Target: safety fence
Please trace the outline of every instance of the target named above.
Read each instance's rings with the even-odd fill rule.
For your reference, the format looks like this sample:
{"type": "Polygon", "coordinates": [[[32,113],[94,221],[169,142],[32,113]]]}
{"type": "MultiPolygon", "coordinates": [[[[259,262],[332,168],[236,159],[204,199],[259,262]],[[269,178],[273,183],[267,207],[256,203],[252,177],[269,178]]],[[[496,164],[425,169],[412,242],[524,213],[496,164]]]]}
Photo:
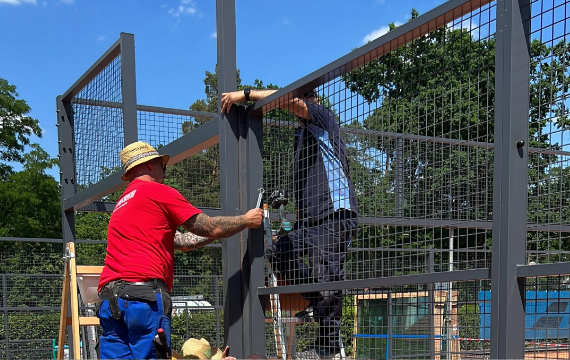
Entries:
{"type": "Polygon", "coordinates": [[[281,189],[290,194],[286,210],[295,222],[290,236],[273,239],[281,255],[273,258],[279,286],[261,290],[262,295],[282,298],[282,326],[267,330],[266,341],[274,357],[308,350],[315,345],[339,352],[333,335],[339,323],[344,356],[358,358],[568,358],[568,259],[567,168],[567,127],[570,99],[570,2],[566,1],[450,1],[421,16],[413,12],[409,22],[254,104],[254,112],[263,113],[263,146],[264,188],[281,189]],[[348,225],[344,218],[328,216],[351,208],[357,212],[358,228],[349,238],[341,233],[348,225]],[[298,311],[313,305],[314,317],[304,319],[298,311]],[[336,300],[330,300],[334,287],[325,281],[339,281],[336,300]],[[317,219],[324,212],[329,218],[317,219]]]}
{"type": "MultiPolygon", "coordinates": [[[[56,358],[63,281],[62,270],[64,262],[63,255],[63,243],[61,239],[35,239],[1,238],[0,271],[2,283],[0,289],[2,300],[0,310],[3,320],[0,325],[0,357],[4,359],[45,359],[56,358]]],[[[176,254],[176,269],[173,292],[172,344],[176,348],[180,348],[185,340],[197,334],[215,344],[223,345],[223,298],[221,256],[221,245],[212,244],[195,252],[176,254]]],[[[98,240],[81,240],[77,239],[77,262],[83,265],[104,265],[106,242],[98,240]]],[[[82,326],[80,333],[82,345],[82,358],[97,359],[98,343],[101,331],[99,327],[82,326]]],[[[84,304],[79,298],[80,316],[95,316],[95,304],[84,304]]]]}
{"type": "MultiPolygon", "coordinates": [[[[312,349],[363,359],[570,358],[569,236],[567,139],[570,89],[570,0],[451,0],[422,15],[412,11],[410,21],[254,104],[240,104],[224,115],[138,105],[134,93],[134,40],[126,34],[58,101],[64,241],[18,244],[32,247],[17,255],[2,255],[2,292],[5,335],[0,344],[4,358],[47,356],[57,332],[58,300],[61,278],[63,243],[77,241],[78,264],[103,264],[104,236],[82,229],[81,221],[106,223],[123,188],[118,153],[125,144],[143,139],[171,156],[166,181],[209,215],[236,215],[254,207],[261,187],[270,220],[267,228],[247,231],[199,251],[176,255],[174,295],[177,302],[173,323],[173,348],[179,349],[184,338],[202,337],[219,346],[228,344],[234,357],[261,351],[274,358],[308,357],[312,349]]],[[[218,93],[235,90],[235,3],[218,0],[218,93]]],[[[92,358],[94,330],[82,329],[84,357],[92,358]]]]}

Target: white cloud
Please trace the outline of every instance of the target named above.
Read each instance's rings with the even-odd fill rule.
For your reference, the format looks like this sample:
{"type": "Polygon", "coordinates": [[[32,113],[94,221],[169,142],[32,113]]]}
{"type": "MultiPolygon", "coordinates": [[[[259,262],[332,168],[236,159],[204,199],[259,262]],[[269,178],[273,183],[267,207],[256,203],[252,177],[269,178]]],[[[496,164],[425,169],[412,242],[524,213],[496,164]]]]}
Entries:
{"type": "Polygon", "coordinates": [[[3,4],[5,4],[17,6],[21,4],[22,3],[30,3],[35,5],[36,4],[36,0],[0,0],[0,5],[3,4]]]}
{"type": "Polygon", "coordinates": [[[215,33],[210,34],[210,37],[215,38],[217,38],[217,32],[213,32],[215,33]]]}
{"type": "Polygon", "coordinates": [[[167,12],[170,14],[174,17],[179,17],[182,15],[192,15],[196,13],[197,12],[196,7],[196,5],[190,0],[181,0],[180,5],[176,8],[172,8],[167,12]]]}
{"type": "MultiPolygon", "coordinates": [[[[380,37],[385,34],[389,31],[389,26],[382,26],[382,27],[378,29],[373,31],[365,36],[362,40],[362,43],[365,44],[380,37]]],[[[395,22],[395,26],[399,26],[403,24],[399,22],[395,22]]]]}
{"type": "Polygon", "coordinates": [[[60,0],[60,2],[65,4],[72,5],[74,4],[75,0],[60,0]]]}
{"type": "Polygon", "coordinates": [[[99,42],[103,41],[107,38],[106,37],[105,35],[102,35],[98,37],[97,40],[99,42]]]}
{"type": "Polygon", "coordinates": [[[47,5],[47,1],[43,1],[43,6],[46,7],[47,5]]]}
{"type": "Polygon", "coordinates": [[[166,4],[162,4],[161,7],[161,8],[165,8],[168,6],[166,4]]]}

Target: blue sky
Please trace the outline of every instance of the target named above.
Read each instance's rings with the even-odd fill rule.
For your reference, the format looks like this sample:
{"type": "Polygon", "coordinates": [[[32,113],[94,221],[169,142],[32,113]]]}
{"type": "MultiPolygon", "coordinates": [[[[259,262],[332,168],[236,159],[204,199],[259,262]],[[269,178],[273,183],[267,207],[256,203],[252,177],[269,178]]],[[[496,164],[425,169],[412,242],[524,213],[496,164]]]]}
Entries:
{"type": "MultiPolygon", "coordinates": [[[[139,104],[185,109],[196,100],[204,97],[203,77],[206,70],[213,71],[216,61],[216,45],[215,0],[11,0],[0,0],[0,30],[3,50],[0,56],[0,76],[17,86],[20,97],[26,99],[32,108],[31,116],[40,120],[43,131],[42,139],[32,138],[54,157],[57,155],[57,133],[55,125],[55,98],[66,91],[73,83],[119,36],[120,32],[133,33],[135,37],[137,82],[137,99],[139,104]]],[[[252,83],[257,78],[283,87],[332,61],[385,32],[390,22],[402,23],[408,20],[412,6],[422,14],[437,6],[438,2],[421,0],[369,0],[358,6],[351,6],[345,1],[329,0],[299,1],[236,0],[237,62],[244,83],[252,83]]],[[[58,170],[54,168],[50,173],[55,176],[58,170]]]]}

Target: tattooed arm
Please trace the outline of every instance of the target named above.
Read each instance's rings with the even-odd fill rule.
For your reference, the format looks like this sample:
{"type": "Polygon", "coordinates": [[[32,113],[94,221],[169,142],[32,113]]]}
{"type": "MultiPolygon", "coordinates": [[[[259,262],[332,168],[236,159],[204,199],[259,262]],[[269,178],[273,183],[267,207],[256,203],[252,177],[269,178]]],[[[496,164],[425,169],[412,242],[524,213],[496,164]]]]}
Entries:
{"type": "MultiPolygon", "coordinates": [[[[211,239],[210,242],[216,239],[227,238],[247,228],[256,228],[260,226],[263,220],[263,211],[260,209],[253,209],[244,215],[236,216],[226,216],[210,217],[202,213],[193,216],[186,221],[182,226],[190,232],[199,236],[211,239]]],[[[204,243],[206,240],[199,241],[194,239],[194,243],[204,243]]]]}
{"type": "Polygon", "coordinates": [[[200,248],[212,243],[216,239],[212,239],[205,237],[199,236],[190,232],[184,233],[177,231],[174,238],[174,249],[179,251],[186,252],[200,248]]]}

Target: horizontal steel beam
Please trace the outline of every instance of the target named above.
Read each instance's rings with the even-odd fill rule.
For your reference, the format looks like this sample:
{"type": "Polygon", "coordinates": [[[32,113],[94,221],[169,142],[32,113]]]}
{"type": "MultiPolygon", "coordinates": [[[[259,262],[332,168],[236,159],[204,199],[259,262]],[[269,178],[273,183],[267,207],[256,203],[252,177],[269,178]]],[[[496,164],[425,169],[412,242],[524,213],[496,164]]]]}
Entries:
{"type": "Polygon", "coordinates": [[[116,204],[116,202],[94,202],[81,208],[76,211],[85,212],[95,212],[112,213],[116,204]]]}
{"type": "Polygon", "coordinates": [[[355,50],[289,85],[279,90],[275,93],[255,103],[255,110],[261,109],[263,112],[267,112],[267,108],[276,104],[280,101],[300,96],[307,91],[333,80],[390,52],[459,18],[484,5],[488,4],[490,0],[450,0],[409,22],[355,50]]]}
{"type": "MultiPolygon", "coordinates": [[[[112,213],[116,205],[116,202],[94,202],[81,208],[76,211],[83,212],[91,212],[108,213],[112,213]]],[[[198,207],[203,213],[209,216],[221,216],[222,214],[221,209],[217,208],[203,207],[198,207]]]]}
{"type": "Polygon", "coordinates": [[[31,238],[11,237],[0,237],[0,242],[10,241],[29,242],[39,242],[58,243],[62,243],[63,245],[63,239],[59,239],[41,238],[31,238]]]}
{"type": "MultiPolygon", "coordinates": [[[[359,216],[358,221],[359,225],[382,226],[396,226],[422,228],[444,228],[467,229],[475,229],[492,230],[492,221],[475,221],[456,219],[441,219],[419,218],[378,217],[366,216],[359,216]]],[[[527,231],[570,232],[570,226],[558,224],[527,224],[527,231]]],[[[270,217],[271,221],[279,221],[279,216],[277,212],[270,212],[270,217]]],[[[296,217],[294,213],[287,213],[285,217],[289,221],[296,221],[296,217]]]]}
{"type": "MultiPolygon", "coordinates": [[[[348,134],[396,139],[403,139],[421,142],[428,142],[452,145],[485,148],[491,149],[495,147],[494,143],[445,138],[429,136],[399,133],[364,129],[360,129],[341,127],[339,132],[348,134]]],[[[570,152],[561,150],[530,147],[528,147],[529,152],[563,156],[570,156],[570,152]]],[[[282,127],[297,128],[300,124],[282,120],[264,119],[264,125],[269,126],[282,127]]]]}
{"type": "MultiPolygon", "coordinates": [[[[372,130],[341,127],[340,132],[354,135],[380,137],[393,139],[397,138],[422,142],[429,142],[461,146],[478,147],[492,149],[496,145],[493,143],[463,140],[459,139],[452,139],[437,137],[372,130]]],[[[137,105],[137,110],[142,111],[193,117],[201,117],[213,119],[217,117],[217,113],[213,113],[190,110],[158,107],[142,105],[137,105]]],[[[122,103],[78,98],[75,98],[72,103],[96,106],[115,108],[122,108],[122,103]]],[[[296,128],[300,125],[296,122],[292,122],[281,120],[263,119],[264,125],[269,126],[296,128]]],[[[570,151],[565,151],[553,149],[546,149],[530,147],[528,152],[562,156],[570,156],[570,151]]]]}
{"type": "MultiPolygon", "coordinates": [[[[195,129],[191,132],[157,150],[161,154],[167,154],[171,155],[168,165],[171,166],[193,155],[218,143],[218,138],[219,128],[217,120],[212,120],[195,129]]],[[[124,188],[128,183],[121,179],[122,171],[119,171],[78,193],[68,198],[64,199],[64,209],[68,210],[72,209],[76,211],[110,194],[118,191],[124,188]]]]}
{"type": "Polygon", "coordinates": [[[345,290],[345,289],[366,288],[385,287],[446,282],[468,281],[475,280],[490,279],[490,268],[482,268],[484,269],[462,270],[458,271],[430,273],[366,279],[352,280],[337,282],[314,283],[308,284],[258,288],[258,295],[298,293],[306,293],[320,291],[345,290]]]}
{"type": "Polygon", "coordinates": [[[92,80],[108,65],[118,56],[119,56],[121,51],[120,46],[121,41],[120,38],[87,70],[62,96],[62,101],[69,101],[76,95],[92,80]]]}
{"type": "MultiPolygon", "coordinates": [[[[215,119],[218,115],[217,113],[204,112],[200,111],[177,109],[143,105],[137,105],[137,110],[141,111],[159,113],[185,116],[192,117],[202,117],[211,119],[215,119]]],[[[123,104],[119,102],[104,101],[92,99],[78,98],[74,98],[72,103],[77,104],[91,106],[104,107],[111,108],[122,109],[123,104]]]]}
{"type": "MultiPolygon", "coordinates": [[[[46,311],[61,311],[61,307],[0,307],[0,311],[4,311],[23,312],[27,312],[46,311]]],[[[13,312],[12,314],[8,314],[11,315],[15,315],[13,312]]]]}
{"type": "Polygon", "coordinates": [[[570,274],[570,262],[559,262],[557,263],[542,264],[528,265],[521,265],[517,266],[517,277],[521,278],[532,277],[541,277],[561,275],[565,275],[570,274]]]}
{"type": "Polygon", "coordinates": [[[60,274],[39,274],[21,273],[3,273],[2,276],[11,277],[35,277],[60,278],[64,275],[60,274]]]}

